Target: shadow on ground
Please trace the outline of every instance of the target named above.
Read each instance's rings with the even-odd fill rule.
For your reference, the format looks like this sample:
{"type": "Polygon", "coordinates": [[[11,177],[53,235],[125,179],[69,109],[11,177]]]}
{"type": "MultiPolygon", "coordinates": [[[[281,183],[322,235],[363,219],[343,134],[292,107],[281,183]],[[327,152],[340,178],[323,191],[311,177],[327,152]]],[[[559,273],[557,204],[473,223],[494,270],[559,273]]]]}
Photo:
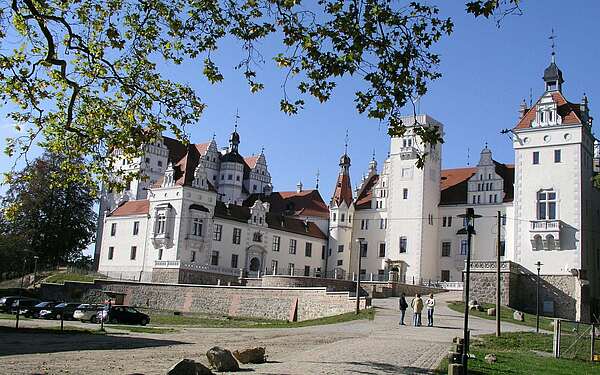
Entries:
{"type": "Polygon", "coordinates": [[[52,353],[73,351],[131,349],[155,347],[188,344],[180,341],[134,337],[123,335],[114,335],[110,334],[104,335],[73,331],[69,332],[48,332],[48,330],[37,331],[32,329],[21,329],[17,332],[14,328],[0,327],[0,356],[42,353],[52,353]]]}
{"type": "Polygon", "coordinates": [[[365,374],[432,374],[430,375],[436,374],[433,370],[409,366],[400,366],[382,362],[364,361],[366,362],[351,361],[349,362],[319,362],[322,363],[345,365],[349,365],[362,368],[358,369],[344,369],[344,373],[365,374]]]}

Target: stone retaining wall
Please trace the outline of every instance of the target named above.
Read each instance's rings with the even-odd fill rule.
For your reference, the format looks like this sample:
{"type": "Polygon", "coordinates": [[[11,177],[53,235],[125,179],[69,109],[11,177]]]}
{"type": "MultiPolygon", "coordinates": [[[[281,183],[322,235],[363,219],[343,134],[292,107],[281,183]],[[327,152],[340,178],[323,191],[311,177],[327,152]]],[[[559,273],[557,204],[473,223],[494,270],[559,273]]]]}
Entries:
{"type": "MultiPolygon", "coordinates": [[[[324,288],[262,288],[239,286],[198,285],[186,284],[167,284],[102,280],[95,280],[95,283],[67,282],[63,285],[55,284],[41,284],[41,293],[44,298],[60,300],[90,302],[100,302],[105,300],[108,293],[123,293],[125,304],[147,308],[211,314],[227,316],[262,318],[282,320],[308,320],[355,311],[356,299],[350,297],[348,292],[329,292],[324,288]]],[[[371,304],[369,299],[361,298],[361,309],[371,304]]]]}
{"type": "Polygon", "coordinates": [[[191,284],[210,285],[216,285],[220,283],[222,285],[240,285],[239,277],[235,276],[195,270],[190,270],[178,268],[154,268],[152,274],[152,282],[155,283],[191,284]]]}
{"type": "MultiPolygon", "coordinates": [[[[589,310],[586,310],[586,304],[581,297],[582,291],[576,276],[568,275],[540,275],[540,302],[542,312],[544,301],[552,302],[554,306],[554,314],[544,314],[549,316],[553,315],[560,318],[586,321],[589,317],[589,310]]],[[[512,262],[503,262],[501,269],[501,303],[515,309],[535,314],[536,308],[536,295],[537,275],[517,264],[512,262]]],[[[481,303],[496,303],[496,273],[495,262],[484,262],[488,264],[483,268],[476,268],[471,271],[470,286],[470,300],[476,300],[481,303]]]]}
{"type": "Polygon", "coordinates": [[[361,287],[368,291],[370,296],[378,298],[392,297],[390,296],[399,297],[403,292],[407,296],[414,296],[417,294],[426,295],[439,293],[447,291],[443,289],[419,285],[406,284],[397,282],[381,282],[361,281],[361,287]]]}
{"type": "Polygon", "coordinates": [[[325,287],[329,291],[355,291],[356,287],[356,282],[349,280],[321,278],[316,277],[298,276],[276,275],[263,275],[261,286],[264,287],[325,287]]]}

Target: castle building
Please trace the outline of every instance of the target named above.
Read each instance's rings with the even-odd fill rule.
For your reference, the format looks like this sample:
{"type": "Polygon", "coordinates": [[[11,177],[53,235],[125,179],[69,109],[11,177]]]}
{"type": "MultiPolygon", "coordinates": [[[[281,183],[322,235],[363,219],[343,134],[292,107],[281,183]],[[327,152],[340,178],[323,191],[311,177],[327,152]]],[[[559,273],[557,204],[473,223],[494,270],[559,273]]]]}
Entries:
{"type": "Polygon", "coordinates": [[[544,94],[529,108],[522,103],[518,122],[512,128],[515,165],[496,162],[486,143],[476,166],[441,170],[441,147],[426,146],[415,134],[415,127],[435,127],[443,134],[443,125],[427,115],[409,116],[401,120],[408,128],[404,136],[392,138],[389,155],[379,173],[375,160],[371,161],[353,199],[349,179],[350,158],[344,153],[340,162],[340,171],[330,207],[330,258],[328,269],[334,268],[336,274],[360,274],[363,279],[386,279],[390,270],[397,271],[401,281],[408,283],[463,282],[468,241],[465,221],[458,216],[471,207],[480,218],[476,219],[471,254],[474,266],[485,268],[473,277],[483,277],[486,268],[494,268],[497,251],[513,275],[505,286],[512,293],[511,305],[531,307],[538,261],[544,283],[543,302],[550,305],[549,312],[563,317],[589,319],[592,310],[597,311],[600,294],[600,233],[596,228],[600,220],[600,196],[592,181],[598,161],[587,97],[578,104],[567,101],[562,93],[563,75],[553,59],[544,73],[544,94]],[[418,156],[427,154],[422,169],[415,166],[418,156]],[[362,258],[361,269],[356,269],[359,252],[362,258]],[[498,242],[498,212],[502,217],[498,242]]]}
{"type": "Polygon", "coordinates": [[[472,207],[477,215],[471,250],[474,285],[481,290],[493,284],[488,278],[498,253],[503,263],[505,304],[531,309],[538,261],[544,283],[542,300],[550,315],[587,320],[597,310],[600,297],[600,240],[597,225],[600,220],[600,196],[592,181],[600,163],[586,96],[578,104],[567,101],[563,94],[563,75],[553,59],[543,74],[544,94],[532,105],[521,104],[517,124],[511,127],[515,164],[497,162],[487,144],[482,148],[477,165],[463,168],[441,169],[442,147],[425,144],[418,136],[419,127],[431,127],[444,134],[444,124],[425,114],[404,117],[405,135],[391,138],[390,152],[380,169],[374,156],[355,191],[351,183],[351,159],[346,149],[339,161],[339,171],[329,207],[316,189],[305,190],[300,182],[295,191],[274,192],[265,154],[243,158],[239,152],[240,136],[234,129],[227,148],[220,152],[214,139],[207,143],[187,145],[165,136],[144,148],[144,155],[132,162],[123,161],[120,167],[149,177],[137,180],[120,194],[107,194],[102,198],[96,257],[99,271],[114,277],[145,280],[204,283],[208,275],[271,274],[352,279],[387,280],[391,272],[404,283],[462,283],[468,246],[466,226],[460,215],[472,207]],[[417,167],[417,160],[424,155],[424,165],[417,167]]]}
{"type": "Polygon", "coordinates": [[[144,155],[130,163],[122,163],[127,170],[138,171],[150,178],[136,180],[122,193],[104,195],[101,210],[104,214],[99,231],[98,271],[113,277],[146,281],[206,282],[209,273],[240,277],[240,270],[253,277],[264,273],[278,273],[319,276],[324,270],[327,237],[325,224],[329,211],[317,190],[304,190],[300,183],[296,191],[273,192],[265,155],[262,151],[259,155],[243,158],[239,152],[240,137],[236,130],[231,135],[228,148],[219,153],[215,139],[207,143],[186,145],[165,135],[154,144],[145,147],[144,155]],[[171,276],[165,280],[165,273],[171,276]]]}

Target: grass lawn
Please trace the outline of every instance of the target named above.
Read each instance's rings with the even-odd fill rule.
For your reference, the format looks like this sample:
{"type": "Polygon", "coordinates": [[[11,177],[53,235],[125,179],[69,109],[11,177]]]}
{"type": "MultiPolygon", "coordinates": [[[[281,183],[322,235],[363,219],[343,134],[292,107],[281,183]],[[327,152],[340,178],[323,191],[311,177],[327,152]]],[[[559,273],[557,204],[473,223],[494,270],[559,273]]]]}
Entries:
{"type": "MultiPolygon", "coordinates": [[[[600,364],[594,364],[580,360],[556,359],[552,357],[552,335],[520,332],[504,333],[498,338],[493,335],[486,335],[474,337],[471,346],[471,353],[476,357],[469,360],[469,374],[509,374],[513,375],[520,374],[524,375],[535,374],[555,375],[562,374],[600,374],[600,364]],[[489,365],[484,359],[486,354],[495,353],[498,362],[489,365]]],[[[445,374],[449,362],[445,359],[438,368],[438,373],[445,374]]]]}
{"type": "Polygon", "coordinates": [[[94,279],[105,278],[105,276],[98,274],[83,274],[75,273],[61,272],[52,275],[46,278],[43,282],[54,283],[63,283],[67,281],[93,282],[94,279]]]}
{"type": "MultiPolygon", "coordinates": [[[[0,320],[16,320],[16,315],[3,313],[0,313],[0,320]]],[[[30,318],[27,318],[21,315],[20,314],[19,320],[30,320],[30,318]]]]}
{"type": "MultiPolygon", "coordinates": [[[[518,321],[513,319],[513,315],[514,309],[502,305],[501,310],[501,318],[502,322],[507,322],[532,327],[536,327],[536,315],[524,313],[525,322],[518,321]]],[[[552,331],[554,327],[550,324],[554,319],[540,316],[540,329],[552,331]]],[[[495,320],[496,316],[488,316],[486,311],[475,311],[471,310],[468,315],[491,320],[495,320]]],[[[464,303],[461,301],[447,303],[449,308],[460,313],[464,313],[464,303]]],[[[481,306],[486,310],[489,308],[495,308],[495,305],[482,303],[481,306]]]]}
{"type": "Polygon", "coordinates": [[[363,319],[374,320],[374,309],[369,309],[363,310],[357,315],[353,312],[334,316],[317,319],[298,322],[293,322],[274,320],[250,318],[230,317],[218,317],[202,315],[175,315],[162,312],[149,312],[151,324],[161,326],[189,326],[207,328],[289,328],[331,324],[363,319]]]}

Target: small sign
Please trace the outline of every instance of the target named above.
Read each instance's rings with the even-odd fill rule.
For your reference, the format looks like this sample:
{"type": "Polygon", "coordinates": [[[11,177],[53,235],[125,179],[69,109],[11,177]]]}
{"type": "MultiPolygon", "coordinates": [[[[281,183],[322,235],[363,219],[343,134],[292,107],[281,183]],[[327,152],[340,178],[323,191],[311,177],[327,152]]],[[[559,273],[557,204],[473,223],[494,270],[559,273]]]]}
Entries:
{"type": "Polygon", "coordinates": [[[554,316],[554,301],[550,300],[551,301],[544,301],[543,304],[543,312],[544,314],[548,314],[552,316],[554,316]]]}

